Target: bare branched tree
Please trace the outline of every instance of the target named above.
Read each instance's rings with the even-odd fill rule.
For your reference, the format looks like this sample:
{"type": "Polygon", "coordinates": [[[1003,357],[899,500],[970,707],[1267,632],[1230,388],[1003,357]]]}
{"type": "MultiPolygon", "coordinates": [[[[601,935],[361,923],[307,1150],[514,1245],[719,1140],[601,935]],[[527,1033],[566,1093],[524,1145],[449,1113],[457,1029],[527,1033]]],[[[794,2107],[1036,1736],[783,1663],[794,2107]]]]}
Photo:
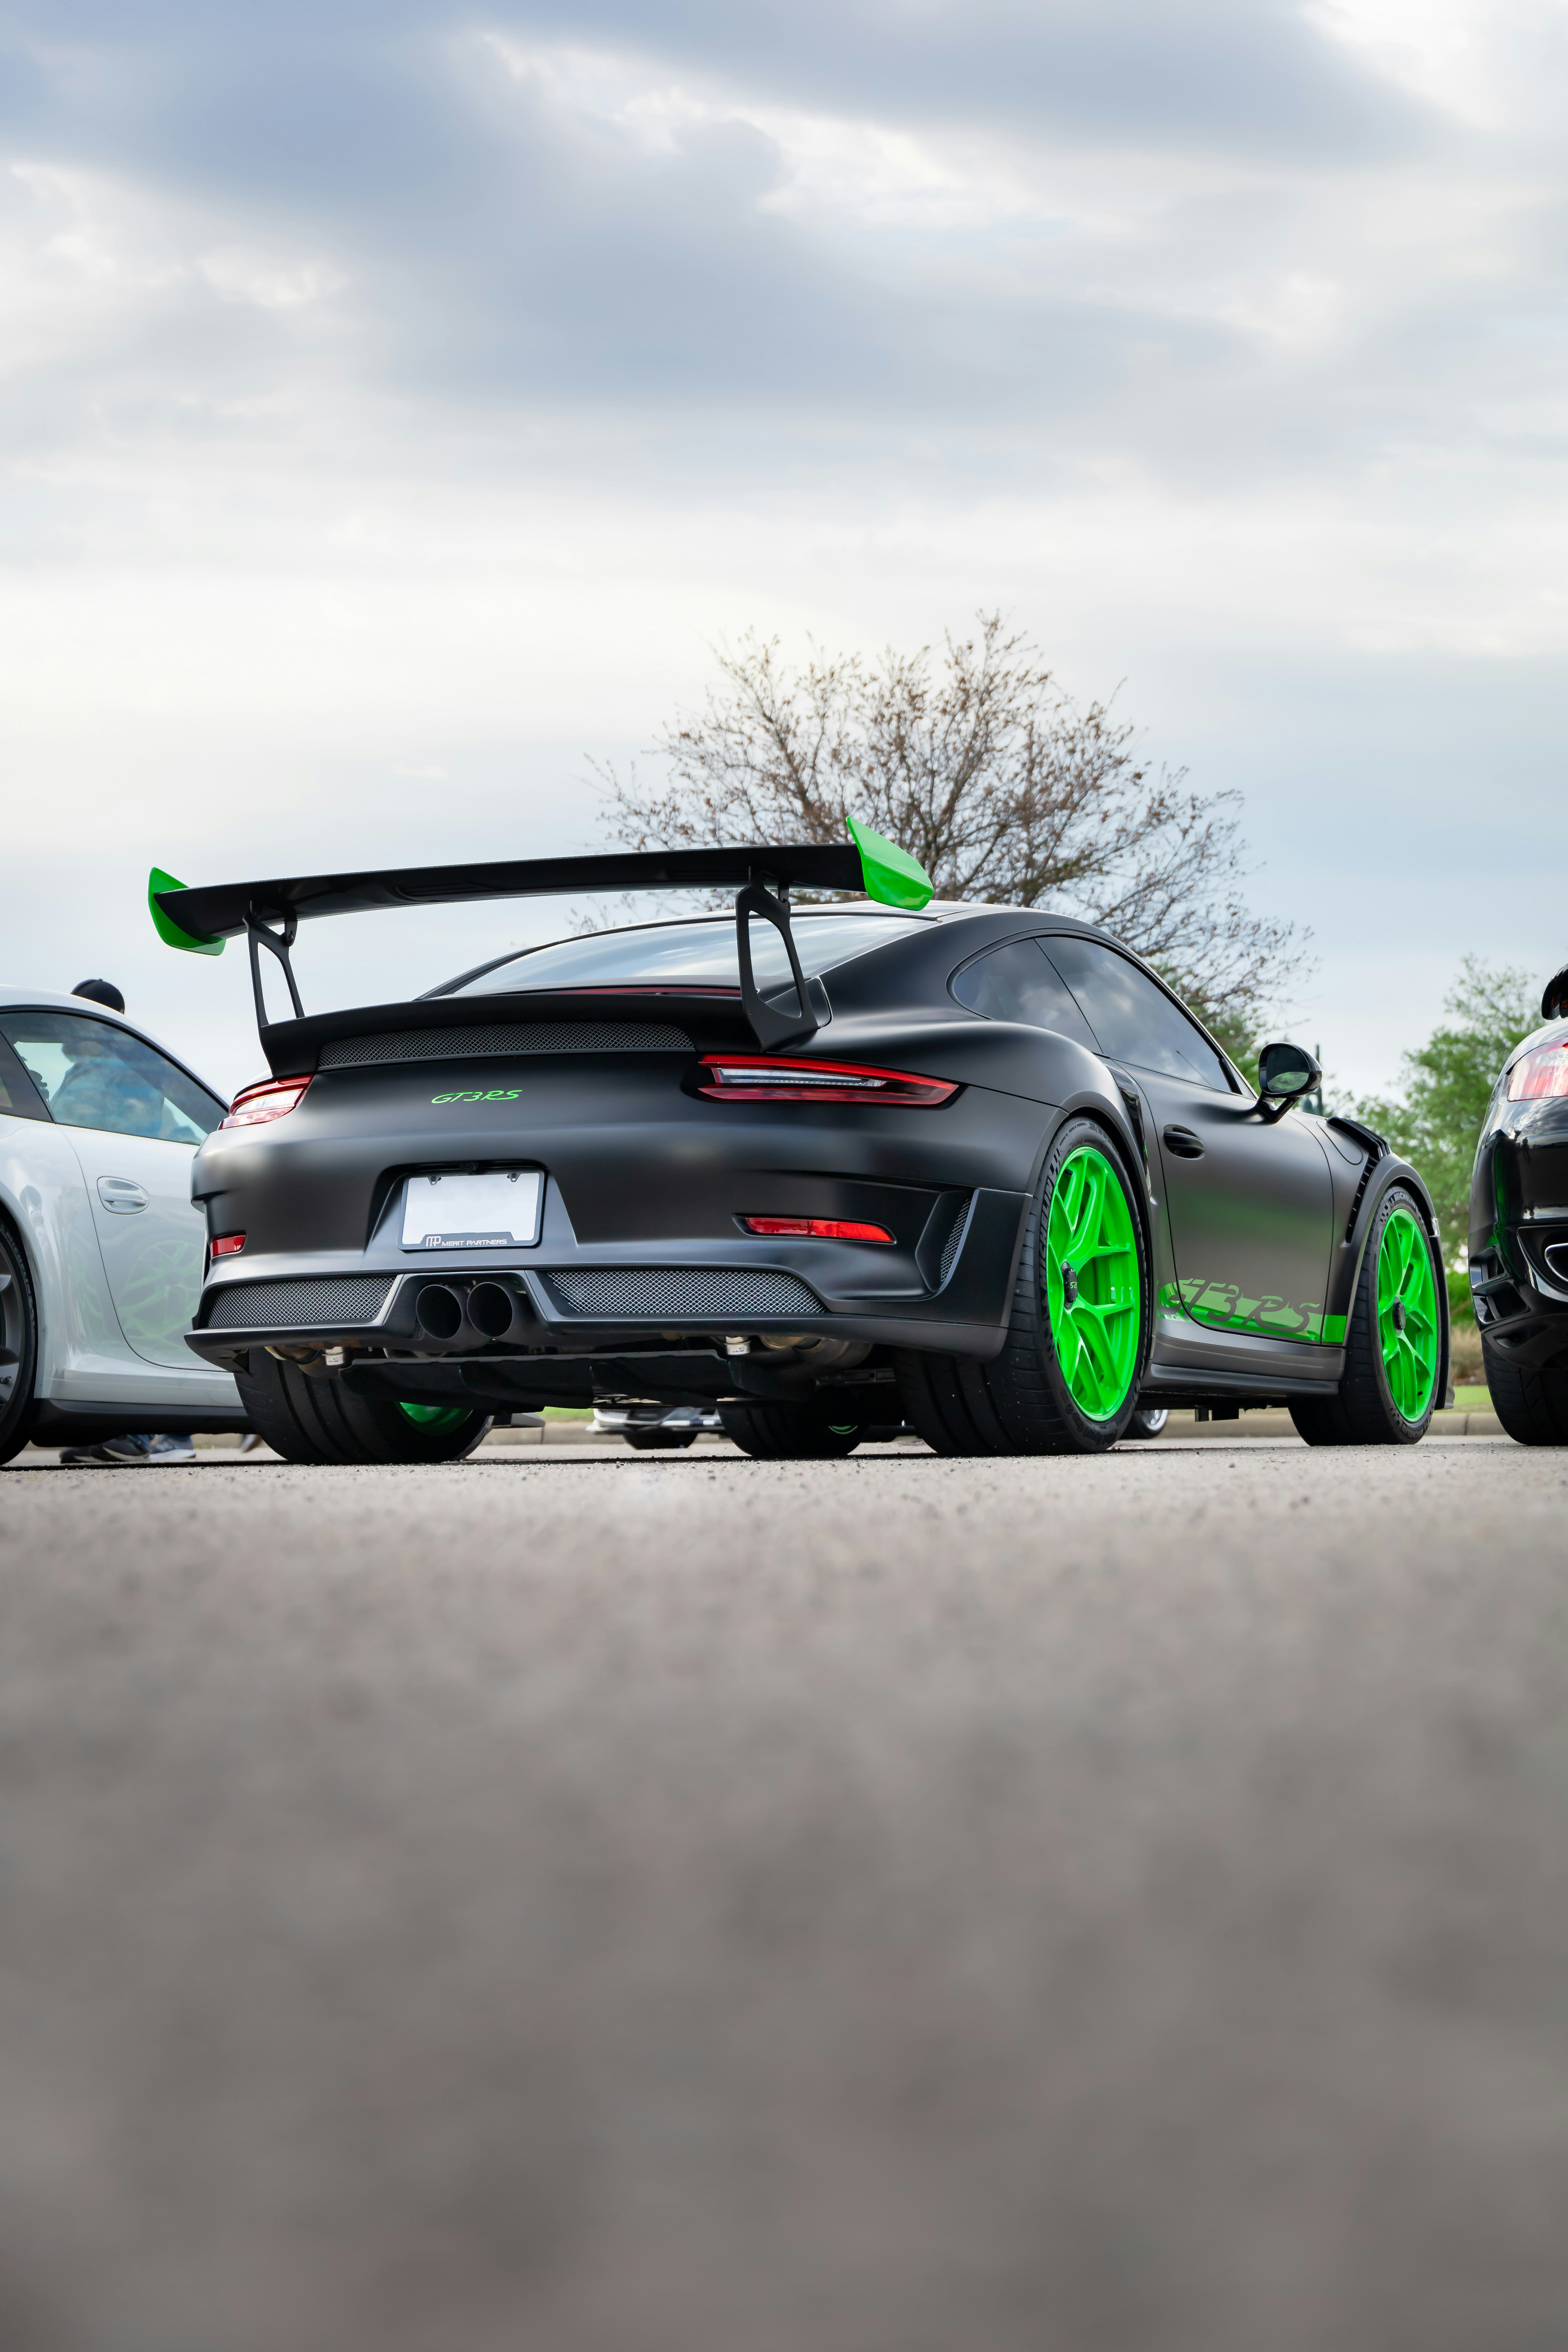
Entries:
{"type": "Polygon", "coordinates": [[[716,650],[721,678],[699,712],[678,716],[651,749],[667,765],[659,788],[602,768],[613,832],[628,847],[653,848],[751,840],[843,840],[849,813],[901,845],[928,868],[940,898],[1055,909],[1100,923],[1158,966],[1233,1038],[1255,1034],[1263,1008],[1300,971],[1303,944],[1291,926],[1256,918],[1244,904],[1245,855],[1234,792],[1204,796],[1187,789],[1185,772],[1151,771],[1135,754],[1133,728],[1100,702],[1080,709],[1057,684],[1028,639],[1007,633],[1000,614],[981,614],[975,636],[946,640],[944,660],[889,649],[876,662],[813,653],[803,667],[787,667],[774,641],[751,635],[716,650]]]}

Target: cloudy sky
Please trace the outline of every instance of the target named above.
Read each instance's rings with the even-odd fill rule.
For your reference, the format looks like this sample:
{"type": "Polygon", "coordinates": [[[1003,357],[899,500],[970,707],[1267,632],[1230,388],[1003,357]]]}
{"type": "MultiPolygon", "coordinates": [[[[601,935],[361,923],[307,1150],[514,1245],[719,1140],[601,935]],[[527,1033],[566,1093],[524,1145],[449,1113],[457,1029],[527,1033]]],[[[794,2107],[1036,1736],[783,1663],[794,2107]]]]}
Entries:
{"type": "MultiPolygon", "coordinates": [[[[100,971],[225,1086],[255,1067],[241,959],[177,959],[154,941],[142,896],[153,860],[188,879],[594,845],[600,831],[588,757],[625,759],[705,686],[710,640],[753,625],[796,646],[918,645],[994,605],[1037,636],[1073,692],[1121,695],[1151,754],[1244,794],[1258,908],[1312,926],[1321,967],[1295,1001],[1296,1028],[1352,1087],[1390,1077],[1468,950],[1546,972],[1568,955],[1568,797],[1563,777],[1568,7],[1560,0],[805,0],[784,6],[364,0],[16,0],[0,21],[0,751],[7,887],[5,977],[60,987],[100,971]]],[[[319,927],[300,961],[313,1001],[406,992],[511,937],[495,914],[400,932],[401,917],[319,927]]]]}

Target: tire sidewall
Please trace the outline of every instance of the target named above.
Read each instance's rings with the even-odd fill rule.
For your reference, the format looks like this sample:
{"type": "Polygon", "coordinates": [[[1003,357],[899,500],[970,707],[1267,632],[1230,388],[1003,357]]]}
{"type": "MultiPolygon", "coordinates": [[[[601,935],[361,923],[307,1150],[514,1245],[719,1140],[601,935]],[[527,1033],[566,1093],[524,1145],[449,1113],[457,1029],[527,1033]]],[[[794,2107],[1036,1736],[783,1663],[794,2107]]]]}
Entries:
{"type": "Polygon", "coordinates": [[[1424,1436],[1437,1405],[1444,1370],[1443,1319],[1446,1286],[1442,1267],[1419,1202],[1404,1185],[1393,1184],[1379,1202],[1369,1236],[1362,1279],[1365,1286],[1372,1372],[1380,1402],[1392,1432],[1402,1441],[1415,1443],[1424,1436]],[[1384,1234],[1393,1215],[1402,1209],[1412,1217],[1424,1240],[1433,1281],[1438,1322],[1438,1360],[1427,1404],[1420,1420],[1409,1421],[1393,1399],[1384,1363],[1377,1307],[1378,1270],[1384,1234]]]}
{"type": "Polygon", "coordinates": [[[1119,1140],[1097,1122],[1083,1117],[1071,1117],[1059,1128],[1046,1156],[1033,1212],[1035,1275],[1033,1302],[1040,1363],[1055,1407],[1085,1451],[1110,1446],[1125,1433],[1138,1405],[1139,1392],[1150,1353],[1152,1329],[1149,1242],[1139,1188],[1119,1140]],[[1077,1150],[1086,1147],[1096,1150],[1110,1162],[1122,1188],[1135,1236],[1140,1287],[1138,1350],[1127,1392],[1115,1415],[1102,1421],[1085,1414],[1072,1396],[1058,1360],[1047,1296],[1047,1240],[1050,1205],[1063,1164],[1077,1150]]]}
{"type": "Polygon", "coordinates": [[[36,1292],[25,1247],[9,1218],[0,1215],[0,1250],[5,1257],[0,1271],[9,1271],[18,1303],[21,1344],[15,1388],[0,1422],[0,1465],[9,1461],[26,1445],[32,1420],[38,1357],[39,1328],[36,1292]]]}

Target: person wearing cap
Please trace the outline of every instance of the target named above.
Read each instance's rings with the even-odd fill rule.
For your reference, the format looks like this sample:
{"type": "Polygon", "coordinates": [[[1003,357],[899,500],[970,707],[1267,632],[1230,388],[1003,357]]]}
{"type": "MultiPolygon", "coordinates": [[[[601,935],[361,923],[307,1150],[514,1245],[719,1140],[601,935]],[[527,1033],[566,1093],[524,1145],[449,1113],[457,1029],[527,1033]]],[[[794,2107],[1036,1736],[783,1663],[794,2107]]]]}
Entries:
{"type": "MultiPolygon", "coordinates": [[[[101,1441],[95,1444],[63,1448],[59,1458],[63,1466],[130,1466],[190,1464],[195,1461],[195,1449],[190,1436],[152,1433],[125,1434],[101,1441]]],[[[118,987],[102,978],[86,979],[71,992],[74,996],[97,1003],[119,1014],[124,1014],[126,1002],[118,987]]],[[[95,1076],[89,1062],[75,1063],[62,1082],[62,1089],[76,1085],[91,1087],[95,1076]]]]}

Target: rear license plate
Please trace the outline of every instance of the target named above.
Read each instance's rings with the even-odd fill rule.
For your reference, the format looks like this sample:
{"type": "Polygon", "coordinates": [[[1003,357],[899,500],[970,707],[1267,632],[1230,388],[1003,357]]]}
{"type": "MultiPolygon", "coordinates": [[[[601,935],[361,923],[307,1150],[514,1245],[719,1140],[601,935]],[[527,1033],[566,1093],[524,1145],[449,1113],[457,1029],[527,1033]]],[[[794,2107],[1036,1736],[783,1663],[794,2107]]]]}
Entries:
{"type": "Polygon", "coordinates": [[[525,1170],[410,1177],[406,1179],[401,1245],[406,1249],[522,1246],[534,1244],[538,1238],[543,1178],[541,1171],[525,1170]]]}

